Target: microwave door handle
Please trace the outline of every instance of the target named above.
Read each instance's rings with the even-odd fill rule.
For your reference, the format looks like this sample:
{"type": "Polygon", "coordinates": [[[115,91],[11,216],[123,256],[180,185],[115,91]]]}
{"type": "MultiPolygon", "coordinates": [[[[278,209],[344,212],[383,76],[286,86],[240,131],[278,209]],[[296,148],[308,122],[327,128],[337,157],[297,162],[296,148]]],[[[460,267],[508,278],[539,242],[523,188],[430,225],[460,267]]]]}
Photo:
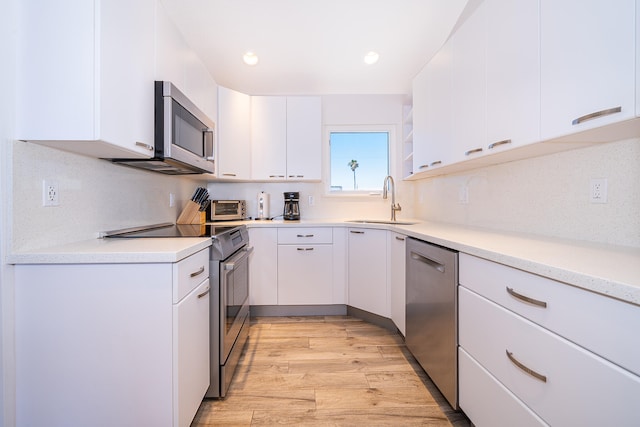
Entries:
{"type": "Polygon", "coordinates": [[[211,161],[215,161],[214,154],[214,144],[215,132],[213,128],[208,128],[203,131],[205,150],[205,156],[206,160],[211,161]]]}

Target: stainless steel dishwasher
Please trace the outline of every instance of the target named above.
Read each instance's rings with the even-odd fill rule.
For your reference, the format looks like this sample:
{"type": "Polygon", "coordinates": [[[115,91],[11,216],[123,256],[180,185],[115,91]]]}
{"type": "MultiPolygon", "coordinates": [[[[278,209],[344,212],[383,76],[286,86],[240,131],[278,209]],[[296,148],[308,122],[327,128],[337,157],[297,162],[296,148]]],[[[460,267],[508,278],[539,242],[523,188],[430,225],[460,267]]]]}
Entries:
{"type": "Polygon", "coordinates": [[[406,345],[419,363],[454,409],[458,409],[457,376],[457,293],[458,271],[458,252],[409,237],[406,246],[406,345]]]}

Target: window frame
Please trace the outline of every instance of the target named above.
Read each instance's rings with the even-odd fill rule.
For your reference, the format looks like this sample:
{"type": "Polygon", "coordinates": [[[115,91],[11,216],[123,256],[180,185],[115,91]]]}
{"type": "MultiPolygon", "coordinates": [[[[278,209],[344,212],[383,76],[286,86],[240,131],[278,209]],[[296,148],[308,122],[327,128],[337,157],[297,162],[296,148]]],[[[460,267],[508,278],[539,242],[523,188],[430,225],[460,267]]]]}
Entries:
{"type": "Polygon", "coordinates": [[[324,144],[323,157],[324,195],[328,197],[334,197],[341,198],[350,197],[361,198],[373,196],[378,196],[382,194],[383,181],[380,182],[380,190],[341,190],[339,191],[331,190],[331,154],[330,139],[331,133],[340,133],[357,132],[361,133],[372,132],[383,132],[388,134],[387,156],[389,171],[389,175],[393,175],[395,162],[394,155],[395,142],[396,126],[391,124],[377,124],[375,125],[325,125],[323,133],[323,146],[324,144]]]}

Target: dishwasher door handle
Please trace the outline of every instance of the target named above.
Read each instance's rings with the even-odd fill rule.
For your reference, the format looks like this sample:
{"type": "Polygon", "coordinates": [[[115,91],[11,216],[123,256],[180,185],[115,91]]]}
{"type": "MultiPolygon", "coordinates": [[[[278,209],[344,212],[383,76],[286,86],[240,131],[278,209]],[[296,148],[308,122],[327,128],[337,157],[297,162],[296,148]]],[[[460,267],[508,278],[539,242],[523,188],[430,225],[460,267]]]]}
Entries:
{"type": "Polygon", "coordinates": [[[423,263],[437,270],[442,273],[446,272],[445,271],[445,265],[437,261],[430,258],[424,256],[415,252],[411,252],[411,258],[418,261],[423,263]]]}

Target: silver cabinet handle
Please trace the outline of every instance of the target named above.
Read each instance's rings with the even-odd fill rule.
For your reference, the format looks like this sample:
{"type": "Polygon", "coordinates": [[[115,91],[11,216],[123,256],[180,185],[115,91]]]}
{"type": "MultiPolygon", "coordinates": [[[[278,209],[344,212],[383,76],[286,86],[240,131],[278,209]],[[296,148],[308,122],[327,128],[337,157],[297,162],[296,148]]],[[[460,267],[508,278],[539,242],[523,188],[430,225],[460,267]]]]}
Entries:
{"type": "Polygon", "coordinates": [[[517,299],[543,308],[547,308],[547,303],[543,301],[538,300],[528,297],[517,292],[512,288],[508,287],[506,287],[506,291],[512,296],[517,299]]]}
{"type": "Polygon", "coordinates": [[[479,147],[481,148],[470,149],[472,150],[465,151],[464,155],[467,156],[471,155],[472,154],[478,153],[483,151],[483,148],[479,147]]]}
{"type": "Polygon", "coordinates": [[[576,125],[587,121],[601,117],[618,113],[622,112],[622,107],[618,105],[618,107],[607,109],[592,113],[579,117],[572,121],[572,125],[576,125]]]}
{"type": "Polygon", "coordinates": [[[315,249],[311,247],[312,248],[302,248],[298,247],[297,250],[298,251],[312,251],[315,249]]]}
{"type": "Polygon", "coordinates": [[[405,241],[405,238],[400,237],[396,236],[395,235],[395,239],[399,241],[405,241]]]}
{"type": "Polygon", "coordinates": [[[292,178],[304,178],[304,175],[290,175],[287,177],[292,178]]]}
{"type": "Polygon", "coordinates": [[[360,231],[350,230],[350,233],[355,234],[366,234],[362,231],[360,231]]]}
{"type": "Polygon", "coordinates": [[[439,262],[430,258],[424,256],[415,252],[411,252],[411,258],[418,261],[423,263],[433,268],[442,273],[445,273],[445,266],[439,262]]]}
{"type": "Polygon", "coordinates": [[[221,175],[226,176],[235,177],[238,176],[234,173],[224,173],[221,175]]]}
{"type": "Polygon", "coordinates": [[[201,274],[205,271],[205,267],[203,266],[201,266],[199,270],[190,274],[190,277],[195,277],[201,274]]]}
{"type": "Polygon", "coordinates": [[[269,175],[269,178],[285,178],[285,176],[283,175],[269,175]]]}
{"type": "Polygon", "coordinates": [[[304,235],[298,234],[297,237],[300,238],[307,238],[314,237],[314,234],[308,234],[304,235]]]}
{"type": "Polygon", "coordinates": [[[488,146],[488,149],[492,149],[499,146],[503,145],[510,144],[512,143],[511,139],[506,139],[508,140],[504,140],[492,143],[488,146]]]}
{"type": "Polygon", "coordinates": [[[135,142],[135,145],[146,149],[150,151],[152,151],[154,150],[154,146],[145,143],[139,142],[135,142]]]}
{"type": "Polygon", "coordinates": [[[437,161],[435,161],[430,164],[430,166],[434,166],[439,165],[443,162],[439,160],[437,161]]]}
{"type": "Polygon", "coordinates": [[[508,351],[508,349],[507,348],[506,353],[506,354],[509,360],[515,365],[522,370],[528,374],[541,381],[545,383],[547,382],[547,377],[529,368],[517,360],[513,355],[513,353],[508,351]]]}
{"type": "Polygon", "coordinates": [[[429,167],[429,164],[425,164],[418,166],[418,169],[424,169],[429,167]]]}
{"type": "Polygon", "coordinates": [[[197,295],[198,300],[199,299],[202,298],[208,294],[210,293],[210,287],[206,287],[208,288],[203,292],[197,295]]]}

